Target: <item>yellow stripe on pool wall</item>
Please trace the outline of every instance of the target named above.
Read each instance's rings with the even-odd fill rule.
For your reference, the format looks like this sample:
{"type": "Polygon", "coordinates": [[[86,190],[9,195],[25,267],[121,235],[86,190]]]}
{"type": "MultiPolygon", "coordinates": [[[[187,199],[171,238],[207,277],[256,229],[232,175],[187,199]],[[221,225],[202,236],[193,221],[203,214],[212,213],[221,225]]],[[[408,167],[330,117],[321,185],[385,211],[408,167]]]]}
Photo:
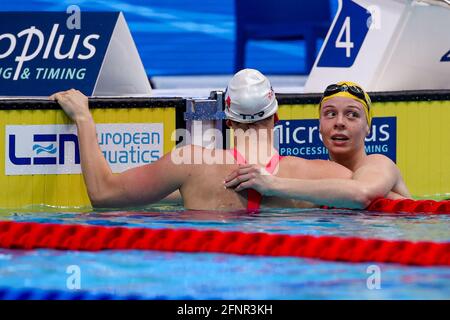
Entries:
{"type": "MultiPolygon", "coordinates": [[[[415,102],[373,102],[373,109],[374,117],[396,117],[397,123],[396,160],[407,186],[414,197],[421,198],[450,198],[450,101],[419,101],[415,102]]],[[[279,115],[281,120],[318,119],[317,104],[300,104],[298,105],[280,105],[279,115]]]]}
{"type": "MultiPolygon", "coordinates": [[[[419,198],[450,198],[450,131],[450,101],[378,102],[373,103],[374,117],[396,117],[396,161],[413,196],[419,198]]],[[[6,126],[23,125],[59,125],[72,123],[61,110],[28,109],[24,110],[0,110],[0,147],[4,154],[0,158],[1,171],[0,176],[0,208],[17,208],[38,205],[44,205],[60,207],[83,207],[90,206],[83,179],[82,174],[40,174],[6,175],[8,154],[6,154],[7,143],[6,126]]],[[[160,108],[96,108],[91,110],[96,124],[163,124],[161,141],[162,155],[172,150],[176,143],[170,139],[176,127],[176,112],[174,107],[160,108]]],[[[306,103],[291,105],[281,104],[278,113],[281,120],[318,119],[317,104],[306,103]]]]}
{"type": "MultiPolygon", "coordinates": [[[[0,147],[4,154],[0,158],[1,171],[0,176],[0,208],[20,208],[41,205],[61,207],[85,207],[90,205],[83,179],[82,174],[37,174],[15,175],[6,175],[6,161],[8,156],[6,152],[6,126],[17,125],[53,125],[70,124],[71,122],[61,110],[0,110],[0,147]]],[[[163,154],[171,150],[175,144],[169,137],[175,128],[175,108],[130,108],[92,109],[93,117],[97,124],[159,123],[163,124],[163,154]]]]}

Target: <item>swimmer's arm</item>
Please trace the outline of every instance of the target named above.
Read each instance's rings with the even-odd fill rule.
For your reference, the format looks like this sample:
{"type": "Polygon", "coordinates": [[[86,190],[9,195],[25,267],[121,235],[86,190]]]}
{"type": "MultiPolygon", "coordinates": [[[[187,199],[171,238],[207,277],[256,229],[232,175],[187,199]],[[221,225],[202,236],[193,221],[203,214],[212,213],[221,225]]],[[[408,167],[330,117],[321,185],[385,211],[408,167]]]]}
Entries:
{"type": "Polygon", "coordinates": [[[399,178],[399,170],[388,158],[383,159],[379,158],[370,160],[363,166],[353,173],[351,179],[336,179],[304,180],[286,179],[283,181],[275,179],[272,192],[278,196],[292,197],[295,199],[306,200],[317,204],[337,207],[341,207],[353,209],[365,209],[377,198],[387,196],[399,178]]]}
{"type": "Polygon", "coordinates": [[[181,183],[182,172],[173,164],[168,154],[153,164],[131,169],[119,174],[113,174],[101,151],[97,141],[95,123],[89,110],[87,97],[76,89],[51,95],[50,99],[56,100],[61,106],[67,115],[74,121],[77,126],[82,170],[89,197],[94,207],[121,207],[146,204],[160,200],[178,188],[181,183]]]}
{"type": "Polygon", "coordinates": [[[335,163],[327,161],[311,161],[305,160],[304,164],[298,161],[288,171],[292,177],[301,177],[302,179],[285,178],[271,175],[258,166],[252,165],[243,165],[227,177],[225,182],[225,186],[239,192],[245,189],[254,189],[263,194],[269,196],[274,196],[311,202],[320,205],[324,205],[340,207],[359,207],[358,200],[355,201],[353,192],[342,186],[342,183],[350,181],[352,175],[351,171],[344,167],[335,163]],[[329,178],[325,180],[318,179],[329,178]]]}
{"type": "Polygon", "coordinates": [[[255,166],[252,168],[242,168],[240,173],[233,176],[233,173],[228,180],[227,187],[233,187],[237,186],[234,190],[239,191],[249,188],[253,188],[266,195],[302,200],[312,202],[319,205],[323,205],[356,209],[365,209],[375,198],[386,196],[393,187],[398,178],[399,172],[395,165],[387,161],[372,161],[356,171],[351,177],[351,179],[322,179],[318,180],[314,179],[292,179],[260,174],[255,166]]]}
{"type": "Polygon", "coordinates": [[[90,199],[93,207],[112,208],[135,206],[149,204],[160,200],[179,188],[182,182],[180,171],[172,162],[169,153],[154,163],[130,169],[119,174],[113,174],[100,149],[97,142],[95,132],[95,125],[93,120],[77,122],[82,170],[90,199]]]}
{"type": "Polygon", "coordinates": [[[407,195],[403,195],[396,192],[391,191],[384,197],[391,200],[400,200],[404,199],[411,198],[411,196],[408,191],[408,193],[407,195]]]}
{"type": "Polygon", "coordinates": [[[97,205],[106,206],[129,206],[150,204],[161,200],[180,188],[186,175],[186,170],[183,170],[182,166],[176,166],[171,160],[170,152],[154,163],[130,169],[120,174],[113,175],[107,188],[107,192],[102,192],[103,198],[97,200],[97,205]]]}
{"type": "Polygon", "coordinates": [[[88,102],[88,98],[77,90],[72,89],[64,92],[59,92],[52,95],[50,99],[58,102],[68,117],[75,122],[77,128],[80,152],[81,163],[81,167],[85,183],[89,197],[93,206],[97,206],[97,203],[102,203],[103,195],[108,190],[107,186],[114,180],[112,172],[109,166],[104,158],[97,141],[95,123],[89,110],[88,102]]]}
{"type": "Polygon", "coordinates": [[[368,156],[368,157],[364,165],[362,166],[353,173],[352,180],[358,181],[363,189],[361,190],[370,201],[374,200],[378,197],[383,197],[391,199],[399,199],[412,198],[406,186],[403,182],[400,170],[394,162],[384,155],[376,154],[368,156]]]}

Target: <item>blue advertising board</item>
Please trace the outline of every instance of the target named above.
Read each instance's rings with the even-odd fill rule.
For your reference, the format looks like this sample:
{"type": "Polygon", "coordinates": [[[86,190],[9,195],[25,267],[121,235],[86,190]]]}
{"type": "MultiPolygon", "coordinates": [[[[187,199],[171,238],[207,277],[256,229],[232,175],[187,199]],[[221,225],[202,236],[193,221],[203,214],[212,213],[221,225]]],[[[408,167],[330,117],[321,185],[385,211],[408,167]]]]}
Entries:
{"type": "Polygon", "coordinates": [[[350,0],[342,0],[342,8],[328,40],[326,43],[317,65],[319,67],[333,67],[344,68],[351,67],[355,61],[361,47],[368,32],[371,21],[371,13],[363,7],[350,0]]]}
{"type": "MultiPolygon", "coordinates": [[[[319,119],[305,119],[301,120],[280,120],[275,128],[276,137],[279,141],[279,153],[283,156],[296,156],[307,159],[329,159],[328,152],[322,141],[319,131],[319,119]]],[[[365,146],[367,154],[382,154],[388,157],[396,163],[396,151],[397,129],[396,117],[378,117],[372,119],[372,126],[370,134],[365,140],[365,146]]]]}
{"type": "Polygon", "coordinates": [[[0,96],[46,96],[58,91],[76,88],[87,95],[92,95],[102,65],[119,15],[119,12],[81,12],[79,23],[73,24],[73,16],[64,12],[2,12],[0,16],[0,96]]]}

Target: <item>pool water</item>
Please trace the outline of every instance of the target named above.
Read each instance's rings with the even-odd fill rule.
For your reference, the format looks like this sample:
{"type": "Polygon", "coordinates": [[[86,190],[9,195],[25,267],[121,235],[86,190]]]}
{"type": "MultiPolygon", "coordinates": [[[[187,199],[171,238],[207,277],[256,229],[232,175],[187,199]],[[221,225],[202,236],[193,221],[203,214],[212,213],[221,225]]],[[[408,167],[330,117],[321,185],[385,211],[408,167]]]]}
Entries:
{"type": "MultiPolygon", "coordinates": [[[[138,250],[89,252],[45,250],[12,250],[0,249],[0,287],[21,288],[33,288],[68,291],[77,290],[68,286],[69,266],[76,266],[80,273],[79,289],[94,293],[107,293],[121,296],[134,294],[149,298],[188,299],[450,299],[450,267],[413,267],[394,264],[329,262],[313,259],[245,256],[221,254],[142,251],[138,250]],[[379,287],[367,286],[375,265],[380,269],[379,287]]],[[[218,212],[186,211],[174,206],[153,206],[149,208],[130,211],[78,212],[57,212],[53,209],[42,207],[32,212],[3,210],[0,214],[0,220],[52,223],[155,228],[188,228],[285,234],[353,236],[368,238],[414,240],[444,242],[450,241],[450,215],[404,214],[391,214],[342,210],[312,210],[284,209],[265,211],[255,214],[218,212]]]]}

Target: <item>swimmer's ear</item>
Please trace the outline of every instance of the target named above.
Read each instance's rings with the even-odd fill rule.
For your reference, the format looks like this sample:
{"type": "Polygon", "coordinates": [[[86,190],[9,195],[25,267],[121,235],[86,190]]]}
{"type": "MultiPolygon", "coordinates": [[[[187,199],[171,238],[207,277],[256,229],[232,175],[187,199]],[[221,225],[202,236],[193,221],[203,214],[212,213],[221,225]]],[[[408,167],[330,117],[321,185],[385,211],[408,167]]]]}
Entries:
{"type": "Polygon", "coordinates": [[[367,124],[366,137],[370,135],[370,126],[368,125],[367,124]]]}

